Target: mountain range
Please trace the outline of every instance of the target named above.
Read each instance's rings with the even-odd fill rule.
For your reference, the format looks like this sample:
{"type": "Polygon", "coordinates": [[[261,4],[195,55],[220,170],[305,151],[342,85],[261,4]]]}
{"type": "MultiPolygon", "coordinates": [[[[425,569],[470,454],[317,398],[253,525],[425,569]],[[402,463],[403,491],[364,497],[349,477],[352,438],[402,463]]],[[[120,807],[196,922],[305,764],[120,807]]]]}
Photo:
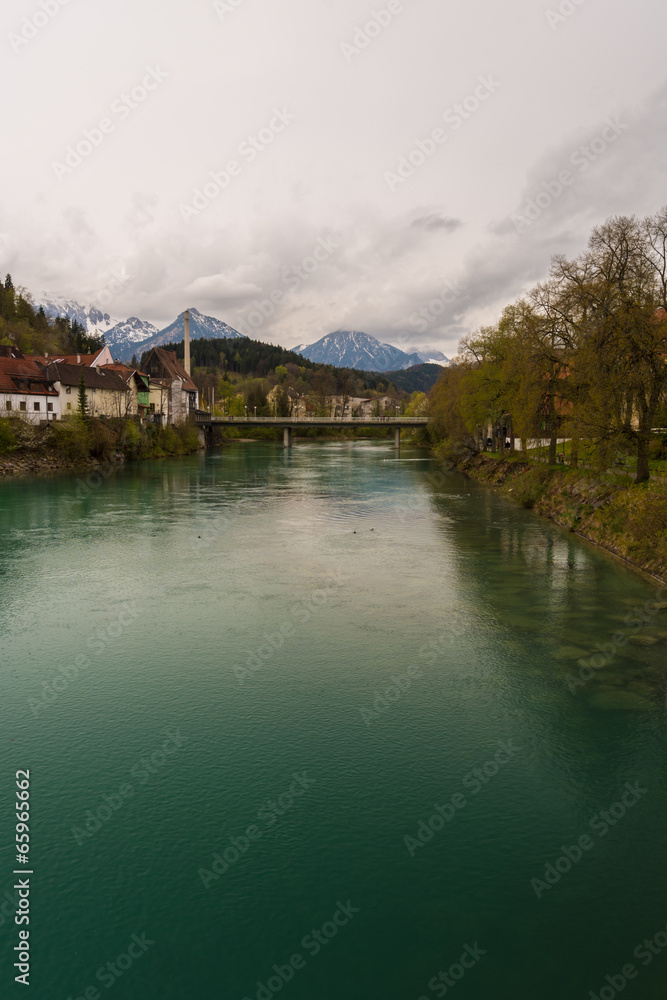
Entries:
{"type": "Polygon", "coordinates": [[[440,351],[431,351],[407,353],[389,344],[383,343],[376,338],[360,331],[338,330],[323,337],[311,345],[299,345],[292,349],[309,360],[330,365],[361,370],[385,372],[403,370],[423,363],[436,364],[446,368],[450,360],[440,351]]]}
{"type": "MultiPolygon", "coordinates": [[[[113,317],[93,306],[83,306],[75,301],[55,296],[44,295],[37,305],[41,304],[49,317],[66,316],[79,322],[89,334],[102,333],[115,359],[127,361],[135,354],[139,357],[143,352],[166,343],[182,341],[184,334],[184,313],[180,314],[170,325],[160,330],[153,324],[135,316],[123,321],[113,317]]],[[[245,336],[217,318],[204,315],[195,308],[190,308],[190,336],[192,340],[200,338],[239,338],[245,336]]]]}
{"type": "MultiPolygon", "coordinates": [[[[49,317],[65,316],[78,321],[89,334],[102,333],[115,359],[124,361],[162,344],[182,341],[184,333],[184,313],[180,314],[172,323],[160,330],[153,324],[134,316],[122,321],[91,305],[84,306],[73,300],[44,294],[39,302],[49,317]]],[[[338,330],[323,337],[312,345],[300,344],[293,351],[314,362],[360,370],[380,372],[400,371],[425,363],[445,367],[450,362],[441,351],[424,351],[407,353],[368,334],[358,331],[338,330]]],[[[205,315],[195,308],[190,308],[190,336],[192,340],[201,338],[212,339],[245,338],[243,334],[219,319],[205,315]]]]}

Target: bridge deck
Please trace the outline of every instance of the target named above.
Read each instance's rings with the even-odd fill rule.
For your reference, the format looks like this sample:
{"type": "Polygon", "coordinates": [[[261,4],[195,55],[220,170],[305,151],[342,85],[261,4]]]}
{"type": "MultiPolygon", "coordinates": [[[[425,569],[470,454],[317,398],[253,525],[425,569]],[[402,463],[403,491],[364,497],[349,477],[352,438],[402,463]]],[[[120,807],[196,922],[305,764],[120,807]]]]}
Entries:
{"type": "Polygon", "coordinates": [[[252,425],[283,427],[300,427],[326,426],[337,427],[344,426],[367,427],[397,427],[402,428],[424,426],[429,422],[427,417],[330,417],[257,417],[253,416],[213,417],[207,411],[195,411],[195,424],[207,426],[252,425]]]}

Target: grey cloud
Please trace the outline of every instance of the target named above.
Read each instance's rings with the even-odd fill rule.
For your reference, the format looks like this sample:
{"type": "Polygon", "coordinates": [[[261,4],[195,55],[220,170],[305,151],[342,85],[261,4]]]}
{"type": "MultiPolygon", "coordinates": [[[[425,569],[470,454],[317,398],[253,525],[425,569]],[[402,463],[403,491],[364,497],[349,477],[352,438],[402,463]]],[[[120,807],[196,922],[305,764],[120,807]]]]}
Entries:
{"type": "Polygon", "coordinates": [[[96,24],[74,4],[0,70],[14,97],[2,107],[3,135],[16,151],[5,159],[0,206],[0,268],[38,295],[43,288],[86,303],[110,287],[106,310],[121,319],[135,314],[162,327],[190,304],[234,325],[274,292],[285,294],[256,333],[262,339],[289,344],[313,340],[339,326],[358,328],[413,350],[428,345],[453,355],[461,333],[498,317],[503,306],[547,275],[552,254],[580,252],[592,226],[611,214],[652,212],[666,200],[667,138],[661,126],[667,110],[663,46],[667,12],[650,0],[612,0],[576,13],[555,32],[531,0],[517,0],[512,22],[499,15],[497,4],[408,6],[401,31],[384,32],[348,66],[338,49],[361,16],[354,0],[340,0],[325,8],[288,0],[279,9],[250,3],[220,23],[208,3],[184,16],[182,0],[164,0],[160,34],[149,11],[120,0],[96,24]],[[128,83],[128,69],[116,58],[133,17],[132,74],[138,80],[149,63],[169,67],[169,85],[116,125],[115,131],[61,184],[54,178],[50,160],[90,129],[128,83]],[[470,91],[470,82],[491,71],[503,82],[498,100],[459,124],[431,156],[427,138],[446,106],[470,91]],[[178,206],[236,155],[243,170],[187,225],[178,206]],[[270,122],[273,107],[294,109],[298,120],[251,160],[237,153],[240,140],[270,122]],[[626,108],[628,127],[585,171],[571,162],[580,146],[599,136],[606,117],[626,108]],[[568,167],[575,180],[519,233],[514,217],[568,167]],[[388,190],[383,173],[419,141],[425,150],[423,163],[394,193],[388,190]],[[321,237],[341,244],[302,279],[295,278],[321,237]],[[83,88],[74,70],[82,52],[94,52],[95,68],[83,88]],[[624,42],[624,60],[598,41],[602,30],[624,42]],[[443,61],[442,37],[458,39],[443,61]]]}
{"type": "Polygon", "coordinates": [[[444,230],[448,232],[453,232],[460,228],[463,224],[461,219],[444,216],[436,213],[418,217],[411,223],[412,227],[428,231],[444,230]]]}

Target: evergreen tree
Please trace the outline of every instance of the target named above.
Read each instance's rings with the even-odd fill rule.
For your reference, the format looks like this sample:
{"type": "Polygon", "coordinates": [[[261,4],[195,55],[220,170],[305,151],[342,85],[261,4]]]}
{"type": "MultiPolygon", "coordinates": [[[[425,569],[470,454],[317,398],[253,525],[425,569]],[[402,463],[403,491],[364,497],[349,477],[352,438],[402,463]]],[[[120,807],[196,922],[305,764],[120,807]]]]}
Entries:
{"type": "Polygon", "coordinates": [[[88,415],[88,406],[83,369],[82,367],[78,389],[78,414],[82,419],[86,419],[88,415]]]}

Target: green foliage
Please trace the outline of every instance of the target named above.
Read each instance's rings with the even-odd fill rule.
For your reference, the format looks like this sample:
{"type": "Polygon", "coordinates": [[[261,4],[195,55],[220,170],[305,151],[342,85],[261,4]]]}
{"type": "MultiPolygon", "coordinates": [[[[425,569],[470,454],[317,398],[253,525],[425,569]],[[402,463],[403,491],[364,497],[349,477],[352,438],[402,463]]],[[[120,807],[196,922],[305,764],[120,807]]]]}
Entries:
{"type": "Polygon", "coordinates": [[[55,329],[58,333],[63,352],[69,354],[90,354],[98,352],[105,344],[104,336],[97,336],[87,333],[84,327],[76,320],[71,320],[67,317],[57,317],[54,322],[55,329]]]}
{"type": "Polygon", "coordinates": [[[88,412],[88,406],[85,383],[83,369],[82,367],[78,388],[78,397],[77,410],[78,414],[81,419],[86,419],[88,412]]]}
{"type": "Polygon", "coordinates": [[[83,462],[89,459],[91,452],[90,426],[76,414],[59,421],[49,424],[50,444],[55,452],[71,463],[83,462]]]}
{"type": "Polygon", "coordinates": [[[92,421],[87,421],[86,428],[89,453],[91,457],[101,460],[107,459],[113,451],[118,441],[118,434],[114,433],[106,420],[96,420],[92,421]]]}
{"type": "Polygon", "coordinates": [[[18,440],[12,420],[5,418],[0,418],[0,454],[6,454],[14,450],[18,444],[18,440]]]}
{"type": "MultiPolygon", "coordinates": [[[[27,449],[52,451],[70,464],[83,464],[93,459],[100,462],[111,461],[115,453],[121,453],[128,460],[186,455],[198,450],[200,446],[199,434],[195,427],[186,422],[173,426],[158,427],[152,423],[142,427],[136,420],[125,418],[102,419],[96,418],[82,419],[76,413],[62,420],[49,423],[48,428],[39,428],[19,420],[10,422],[17,425],[11,429],[17,439],[17,427],[25,437],[18,437],[17,445],[27,449]]],[[[2,453],[3,425],[11,421],[0,421],[0,451],[2,453]]],[[[12,440],[8,435],[7,442],[12,440]]]]}
{"type": "Polygon", "coordinates": [[[94,352],[104,346],[104,338],[87,334],[81,324],[66,317],[60,317],[50,322],[42,307],[35,308],[29,293],[24,289],[15,287],[9,274],[4,283],[0,282],[0,341],[6,345],[15,345],[25,354],[63,353],[68,354],[80,353],[85,354],[94,352]]]}
{"type": "Polygon", "coordinates": [[[275,415],[281,417],[289,416],[290,410],[290,403],[288,395],[283,385],[281,385],[276,392],[275,397],[275,415]]]}
{"type": "Polygon", "coordinates": [[[660,437],[654,437],[649,444],[649,456],[652,461],[662,461],[667,460],[667,434],[660,437]]]}
{"type": "MultiPolygon", "coordinates": [[[[199,338],[191,342],[191,356],[193,369],[220,374],[219,390],[225,374],[230,383],[244,389],[246,381],[255,379],[268,380],[268,390],[282,378],[285,384],[293,388],[300,379],[306,395],[318,396],[340,394],[363,396],[383,393],[387,388],[386,376],[377,373],[338,368],[312,362],[275,344],[267,344],[247,338],[221,339],[199,338]]],[[[166,350],[173,351],[180,360],[184,359],[184,346],[182,342],[162,345],[166,350]]],[[[392,379],[400,386],[402,373],[392,373],[392,379]]],[[[142,365],[147,355],[147,351],[141,358],[142,365]]],[[[414,384],[409,391],[422,386],[414,384]]]]}
{"type": "Polygon", "coordinates": [[[404,412],[406,416],[418,416],[427,415],[429,404],[428,396],[424,392],[416,391],[411,394],[409,402],[404,412]]]}
{"type": "Polygon", "coordinates": [[[158,428],[154,449],[156,457],[184,455],[196,451],[200,446],[198,431],[186,421],[175,425],[168,425],[158,428]]]}
{"type": "Polygon", "coordinates": [[[135,459],[141,456],[144,439],[139,426],[134,420],[123,421],[125,430],[123,444],[124,451],[129,459],[135,459]]]}
{"type": "Polygon", "coordinates": [[[651,429],[667,416],[667,280],[665,276],[665,246],[667,242],[667,207],[649,218],[614,217],[592,231],[587,250],[574,260],[554,257],[549,280],[533,288],[526,297],[505,309],[497,326],[483,328],[462,341],[457,373],[443,375],[432,392],[433,437],[436,442],[446,438],[478,449],[489,435],[501,449],[505,437],[548,440],[548,461],[555,464],[559,438],[571,438],[570,458],[574,465],[584,453],[602,472],[632,454],[638,483],[649,479],[649,458],[663,451],[651,442],[651,429]]]}

